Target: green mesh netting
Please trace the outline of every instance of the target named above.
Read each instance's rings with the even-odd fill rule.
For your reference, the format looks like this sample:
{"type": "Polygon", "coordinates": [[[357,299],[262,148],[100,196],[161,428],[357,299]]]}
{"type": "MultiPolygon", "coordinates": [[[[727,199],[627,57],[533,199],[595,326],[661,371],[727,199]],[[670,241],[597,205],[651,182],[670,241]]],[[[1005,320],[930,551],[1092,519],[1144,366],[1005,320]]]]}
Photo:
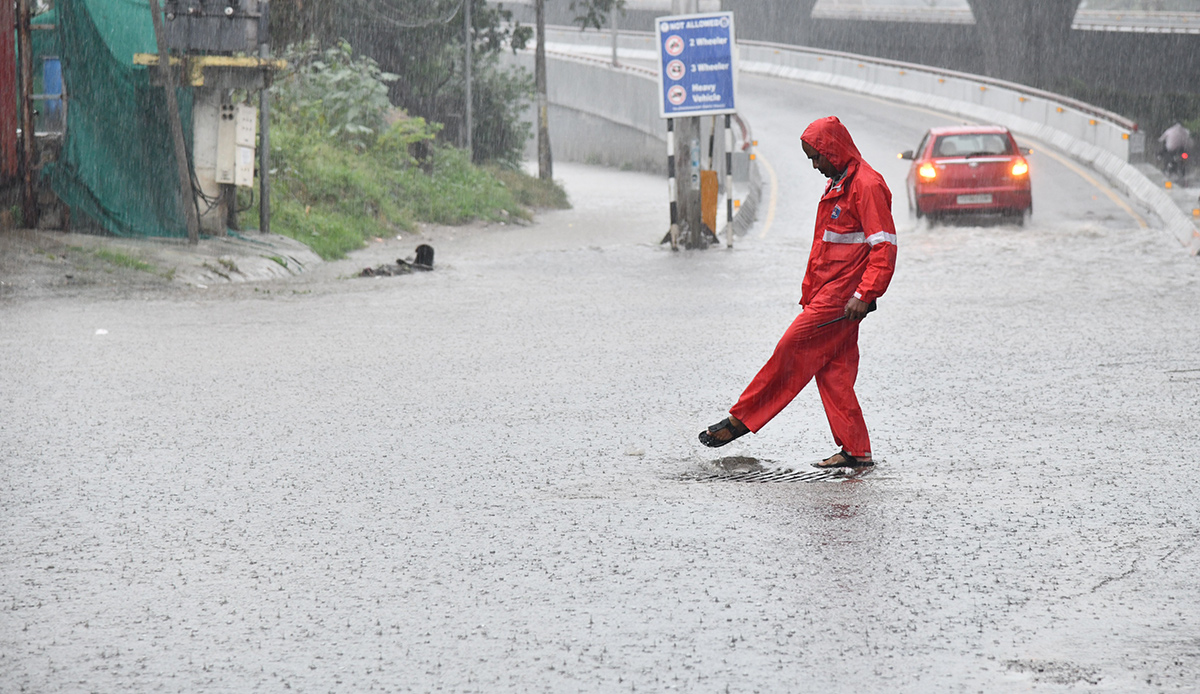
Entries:
{"type": "MultiPolygon", "coordinates": [[[[44,167],[43,179],[75,215],[85,215],[107,231],[120,236],[186,236],[187,232],[164,89],[151,85],[149,68],[132,65],[134,53],[157,53],[148,0],[77,0],[56,3],[54,48],[45,52],[58,55],[62,61],[63,80],[68,98],[66,134],[59,160],[44,167]]],[[[178,96],[185,135],[190,140],[192,95],[189,88],[178,88],[178,96]]]]}

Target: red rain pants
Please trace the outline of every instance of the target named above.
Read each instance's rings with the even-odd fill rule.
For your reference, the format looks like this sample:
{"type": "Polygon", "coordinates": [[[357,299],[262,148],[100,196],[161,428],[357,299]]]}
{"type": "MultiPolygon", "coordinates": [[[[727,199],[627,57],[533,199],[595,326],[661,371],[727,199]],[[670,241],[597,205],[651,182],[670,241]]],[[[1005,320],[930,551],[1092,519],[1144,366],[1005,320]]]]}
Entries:
{"type": "Polygon", "coordinates": [[[796,318],[783,335],[773,354],[730,410],[730,414],[756,433],[794,399],[814,376],[836,444],[855,457],[871,457],[868,433],[854,389],[859,364],[858,337],[859,322],[845,320],[820,328],[815,327],[840,316],[840,312],[805,310],[796,318]]]}

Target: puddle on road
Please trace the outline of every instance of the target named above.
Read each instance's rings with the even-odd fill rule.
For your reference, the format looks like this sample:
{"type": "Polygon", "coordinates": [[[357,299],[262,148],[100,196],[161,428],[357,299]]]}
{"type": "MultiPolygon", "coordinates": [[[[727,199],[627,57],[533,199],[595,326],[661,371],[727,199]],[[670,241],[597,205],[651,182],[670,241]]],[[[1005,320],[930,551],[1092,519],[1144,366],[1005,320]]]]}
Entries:
{"type": "Polygon", "coordinates": [[[860,479],[873,471],[875,467],[851,468],[817,469],[807,465],[799,466],[781,464],[774,461],[762,460],[747,456],[729,456],[702,464],[701,469],[688,471],[680,477],[685,481],[707,482],[779,483],[790,482],[810,482],[860,479]]]}
{"type": "Polygon", "coordinates": [[[1012,672],[1030,675],[1036,681],[1064,685],[1073,685],[1081,683],[1095,685],[1099,684],[1101,677],[1095,669],[1078,666],[1068,662],[1028,660],[1010,660],[1005,662],[1005,666],[1012,672]]]}

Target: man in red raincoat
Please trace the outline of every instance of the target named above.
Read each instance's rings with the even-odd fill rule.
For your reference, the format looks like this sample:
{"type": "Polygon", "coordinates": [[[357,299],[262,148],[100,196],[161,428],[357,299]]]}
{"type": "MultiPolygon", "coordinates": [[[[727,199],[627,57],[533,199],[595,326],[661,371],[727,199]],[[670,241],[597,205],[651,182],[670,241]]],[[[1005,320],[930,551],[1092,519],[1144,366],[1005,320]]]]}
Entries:
{"type": "Polygon", "coordinates": [[[814,377],[836,443],[842,449],[815,467],[860,467],[874,465],[867,430],[854,389],[859,359],[857,340],[859,323],[887,288],[895,268],[896,236],[891,211],[891,193],[882,177],[864,161],[844,125],[835,117],[825,117],[810,124],[801,136],[803,150],[815,169],[830,179],[817,208],[815,231],[802,289],[802,311],[785,332],[774,352],[730,410],[730,417],[700,433],[700,441],[710,447],[720,447],[747,433],[757,432],[784,408],[814,377]]]}

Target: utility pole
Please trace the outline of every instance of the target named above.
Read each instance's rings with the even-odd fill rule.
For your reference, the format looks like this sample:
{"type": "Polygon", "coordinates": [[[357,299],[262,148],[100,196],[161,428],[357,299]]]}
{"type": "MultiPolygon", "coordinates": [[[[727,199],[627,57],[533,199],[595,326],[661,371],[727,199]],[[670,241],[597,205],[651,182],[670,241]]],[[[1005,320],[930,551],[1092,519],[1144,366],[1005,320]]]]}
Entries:
{"type": "MultiPolygon", "coordinates": [[[[270,99],[269,90],[271,75],[271,69],[264,66],[263,86],[259,94],[260,118],[259,191],[259,229],[261,233],[269,233],[270,229],[270,99]]],[[[260,15],[258,27],[259,53],[261,60],[266,61],[270,56],[269,15],[269,0],[263,0],[260,4],[260,15]]]]}
{"type": "Polygon", "coordinates": [[[35,126],[32,102],[33,68],[33,61],[31,39],[31,0],[18,0],[17,8],[18,14],[17,28],[19,45],[20,83],[20,117],[22,132],[22,213],[25,228],[35,228],[38,218],[38,209],[34,179],[34,173],[36,153],[35,126]]]}
{"type": "Polygon", "coordinates": [[[618,55],[618,41],[619,37],[618,14],[616,7],[614,7],[610,16],[612,39],[612,64],[615,68],[620,66],[618,55]]]}
{"type": "MultiPolygon", "coordinates": [[[[704,248],[707,244],[701,228],[702,213],[700,195],[700,155],[701,127],[700,116],[676,118],[675,132],[677,172],[676,181],[679,220],[684,231],[683,240],[685,248],[704,248]]],[[[672,0],[672,11],[674,15],[698,14],[698,0],[672,0]]]]}
{"type": "Polygon", "coordinates": [[[471,11],[472,0],[464,0],[465,50],[465,112],[466,148],[472,162],[474,155],[473,140],[473,108],[472,85],[472,59],[473,45],[471,11]]]}
{"type": "Polygon", "coordinates": [[[547,84],[545,54],[545,23],[544,0],[535,0],[536,14],[536,30],[537,34],[535,56],[535,79],[537,95],[538,117],[538,154],[539,176],[542,180],[553,180],[551,148],[549,136],[547,84]]]}
{"type": "Polygon", "coordinates": [[[697,116],[676,118],[676,153],[677,162],[682,164],[676,178],[679,218],[684,229],[683,241],[685,248],[705,248],[707,243],[701,228],[702,211],[700,189],[701,151],[701,118],[697,116]]]}
{"type": "Polygon", "coordinates": [[[185,211],[189,244],[199,244],[199,219],[187,155],[182,126],[169,59],[169,52],[166,41],[159,0],[149,0],[158,51],[158,64],[166,97],[168,112],[168,118],[171,128],[180,182],[180,191],[185,211]]]}

